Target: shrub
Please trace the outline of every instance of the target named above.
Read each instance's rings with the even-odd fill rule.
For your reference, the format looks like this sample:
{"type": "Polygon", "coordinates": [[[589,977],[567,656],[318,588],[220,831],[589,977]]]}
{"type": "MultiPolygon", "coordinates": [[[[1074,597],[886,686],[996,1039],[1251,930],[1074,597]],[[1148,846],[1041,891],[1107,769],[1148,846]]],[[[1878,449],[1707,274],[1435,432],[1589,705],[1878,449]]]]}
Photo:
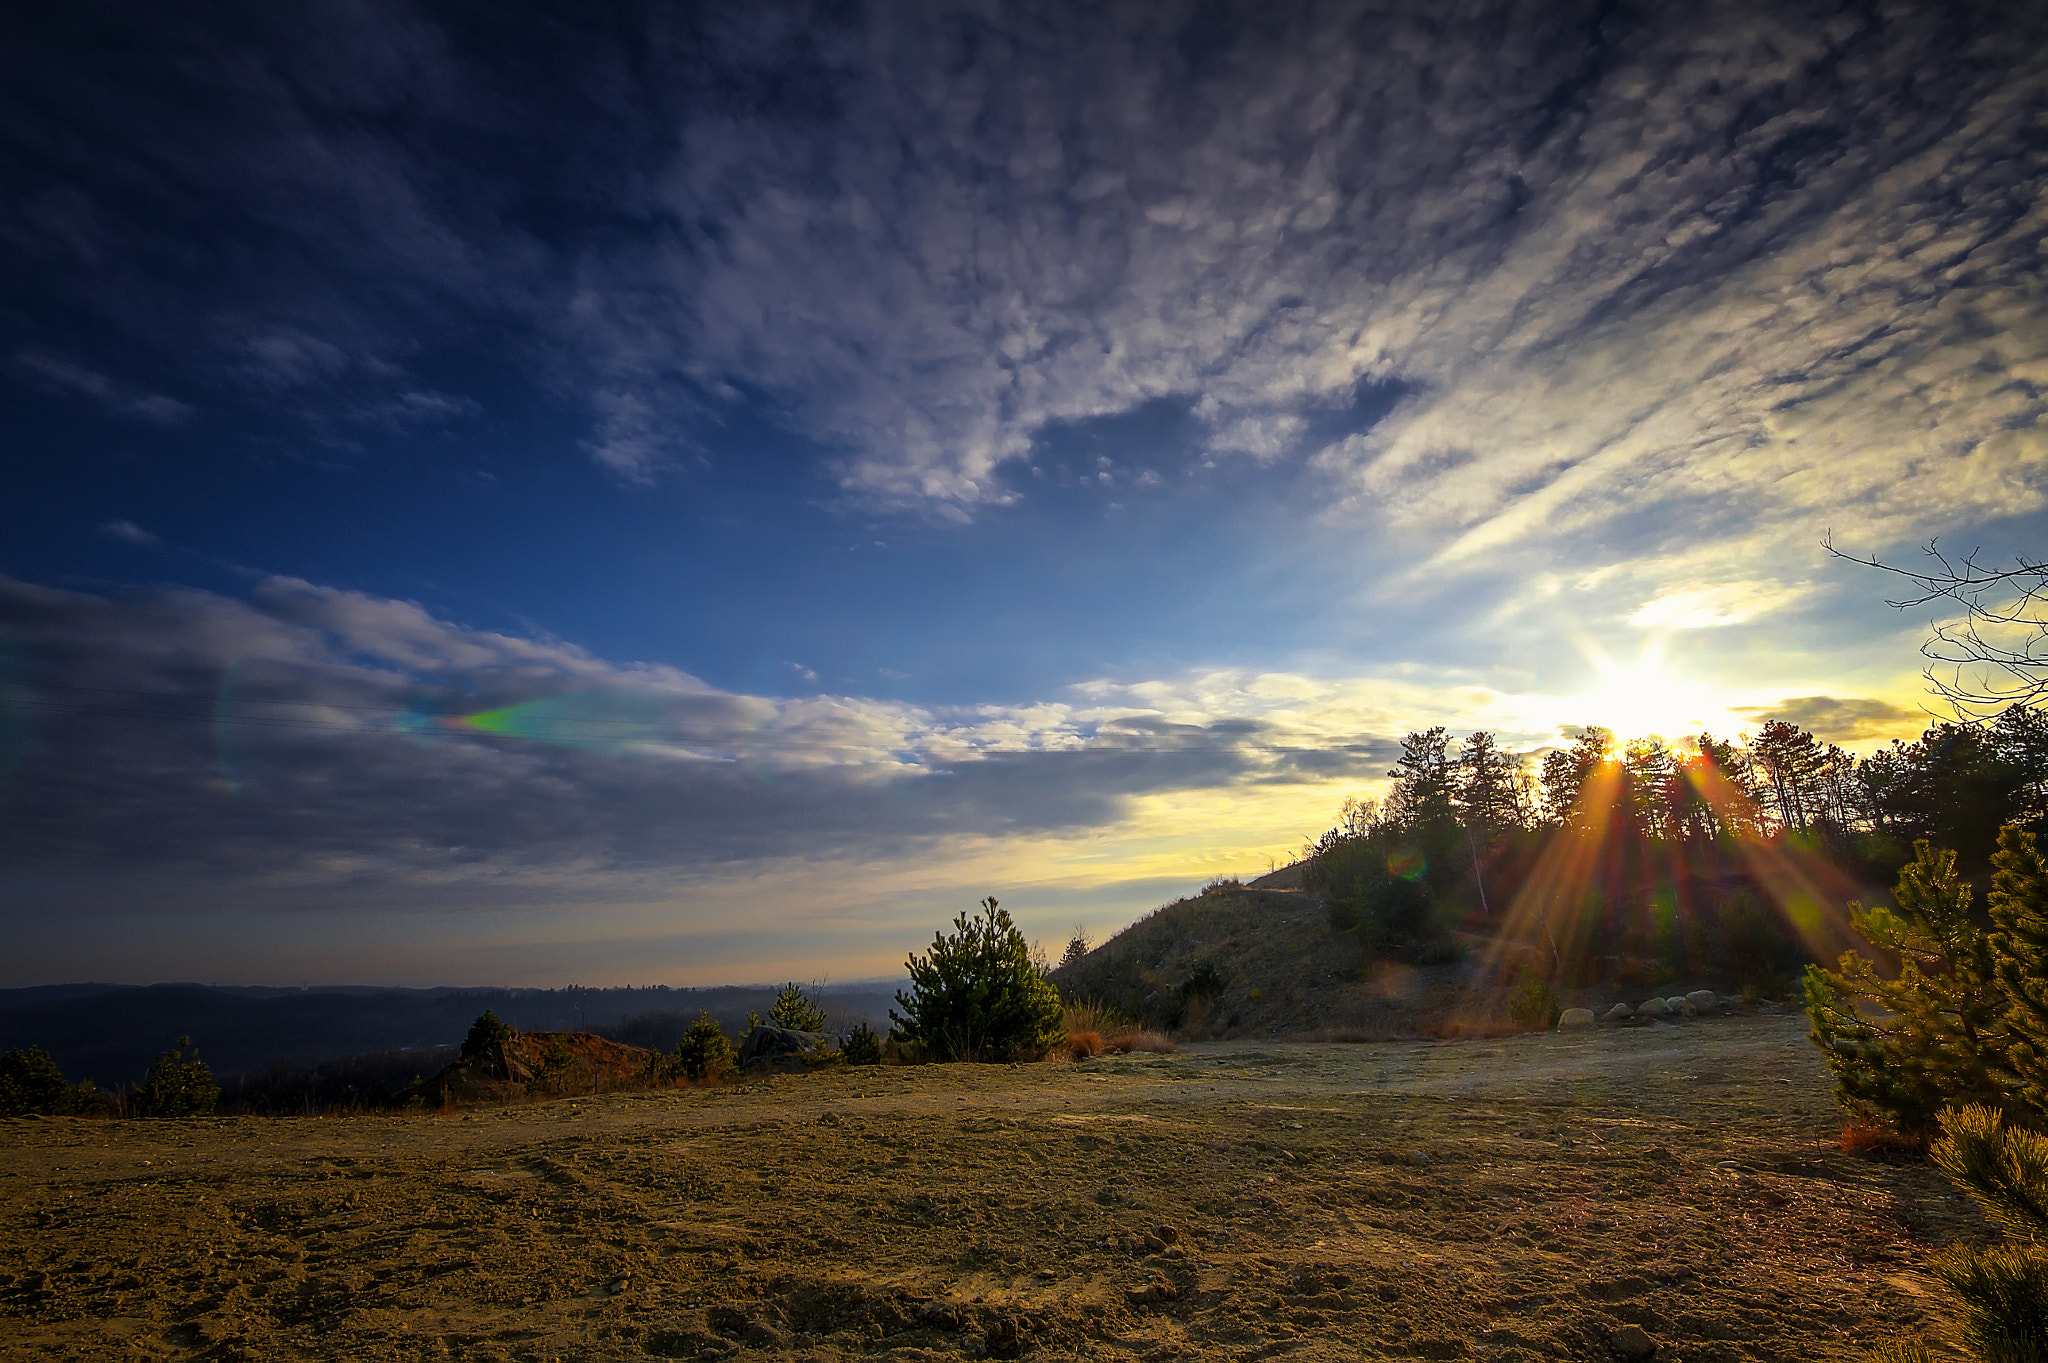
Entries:
{"type": "Polygon", "coordinates": [[[566,1087],[569,1072],[575,1060],[563,1038],[556,1036],[549,1039],[527,1085],[528,1091],[532,1093],[558,1092],[566,1087]]]}
{"type": "Polygon", "coordinates": [[[771,1011],[769,1021],[775,1025],[793,1030],[810,1033],[822,1033],[827,1025],[824,1011],[808,994],[804,989],[792,982],[783,987],[771,1011]]]}
{"type": "Polygon", "coordinates": [[[38,1046],[24,1049],[12,1049],[0,1055],[0,1115],[19,1116],[34,1114],[52,1114],[62,1110],[70,1093],[70,1087],[53,1059],[38,1046]]]}
{"type": "Polygon", "coordinates": [[[2002,1101],[1992,1057],[2005,1051],[2006,999],[1997,982],[1994,940],[1972,920],[1970,885],[1956,874],[1956,855],[1919,842],[1894,891],[1898,909],[1849,905],[1852,927],[1876,948],[1900,959],[1897,978],[1883,979],[1873,961],[1853,951],[1843,953],[1837,972],[1809,965],[1803,983],[1812,1041],[1822,1052],[1837,1084],[1837,1099],[1854,1119],[1882,1123],[1911,1136],[1932,1132],[1941,1108],[1953,1103],[2002,1101]]]}
{"type": "Polygon", "coordinates": [[[1194,966],[1187,978],[1177,987],[1177,991],[1185,1001],[1198,998],[1213,999],[1224,992],[1227,987],[1226,980],[1212,959],[1205,958],[1194,966]]]}
{"type": "Polygon", "coordinates": [[[188,1035],[178,1039],[178,1050],[160,1053],[135,1095],[137,1109],[143,1116],[175,1118],[209,1115],[215,1110],[220,1094],[209,1068],[198,1056],[188,1035]]]}
{"type": "Polygon", "coordinates": [[[715,1077],[732,1069],[737,1064],[737,1053],[717,1023],[711,1018],[707,1009],[700,1008],[700,1018],[689,1026],[675,1050],[673,1060],[675,1067],[687,1078],[694,1081],[715,1077]]]}
{"type": "Polygon", "coordinates": [[[1068,1030],[1065,1046],[1067,1053],[1071,1059],[1078,1060],[1101,1054],[1106,1046],[1100,1033],[1094,1030],[1078,1031],[1068,1030]]]}
{"type": "Polygon", "coordinates": [[[841,1054],[848,1065],[878,1065],[882,1058],[881,1040],[866,1021],[861,1021],[846,1035],[841,1048],[841,1054]]]}
{"type": "Polygon", "coordinates": [[[486,1010],[474,1022],[461,1047],[462,1060],[480,1062],[490,1073],[500,1078],[509,1077],[509,1044],[515,1035],[515,1031],[491,1010],[486,1010]]]}
{"type": "Polygon", "coordinates": [[[1517,1026],[1527,1030],[1547,1030],[1555,1026],[1561,1015],[1559,1001],[1550,983],[1525,966],[1518,974],[1517,981],[1509,996],[1508,1009],[1510,1020],[1517,1026]]]}
{"type": "Polygon", "coordinates": [[[2006,1126],[1998,1112],[1980,1105],[1946,1109],[1939,1118],[1944,1135],[1930,1152],[1935,1163],[2003,1229],[2013,1243],[1986,1251],[1959,1244],[1936,1255],[1928,1264],[1929,1271],[1955,1294],[1963,1306],[1963,1342],[1985,1363],[2044,1363],[2048,1358],[2048,1136],[2006,1126]]]}
{"type": "Polygon", "coordinates": [[[1030,947],[1009,916],[992,897],[982,901],[980,915],[959,914],[953,934],[937,933],[930,952],[906,960],[912,988],[895,996],[902,1013],[891,1010],[893,1040],[922,1043],[933,1059],[961,1061],[1004,1061],[1039,1058],[1062,1039],[1062,1007],[1056,990],[1033,964],[1030,947]]]}

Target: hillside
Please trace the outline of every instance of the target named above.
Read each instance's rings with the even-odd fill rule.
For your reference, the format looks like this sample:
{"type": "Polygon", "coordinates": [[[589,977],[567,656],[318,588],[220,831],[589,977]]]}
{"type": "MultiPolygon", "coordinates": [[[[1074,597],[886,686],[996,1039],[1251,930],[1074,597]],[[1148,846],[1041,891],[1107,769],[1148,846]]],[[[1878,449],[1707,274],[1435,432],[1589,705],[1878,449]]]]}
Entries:
{"type": "MultiPolygon", "coordinates": [[[[1161,907],[1051,976],[1066,998],[1099,1002],[1193,1041],[1277,1037],[1370,1040],[1492,1032],[1507,1027],[1507,996],[1529,948],[1475,933],[1455,933],[1433,953],[1438,962],[1370,958],[1355,933],[1333,928],[1325,899],[1300,888],[1270,888],[1301,880],[1297,865],[1241,887],[1224,885],[1161,907]]],[[[1703,987],[1729,991],[1727,980],[1680,978],[1658,981],[1608,982],[1562,992],[1561,1003],[1603,1011],[1613,1004],[1703,987]]]]}

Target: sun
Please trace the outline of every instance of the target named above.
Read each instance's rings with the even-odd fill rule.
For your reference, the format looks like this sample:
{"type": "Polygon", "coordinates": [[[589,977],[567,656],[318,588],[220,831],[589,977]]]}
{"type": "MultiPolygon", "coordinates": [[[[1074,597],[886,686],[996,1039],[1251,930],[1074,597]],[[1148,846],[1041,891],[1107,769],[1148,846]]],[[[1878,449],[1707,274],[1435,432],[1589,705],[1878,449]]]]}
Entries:
{"type": "Polygon", "coordinates": [[[1586,650],[1598,673],[1596,684],[1566,702],[1579,709],[1582,717],[1572,722],[1596,724],[1611,730],[1619,740],[1656,736],[1672,741],[1706,731],[1732,736],[1746,721],[1731,709],[1727,694],[1672,673],[1664,664],[1661,648],[1652,642],[1631,663],[1618,662],[1592,646],[1586,650]]]}

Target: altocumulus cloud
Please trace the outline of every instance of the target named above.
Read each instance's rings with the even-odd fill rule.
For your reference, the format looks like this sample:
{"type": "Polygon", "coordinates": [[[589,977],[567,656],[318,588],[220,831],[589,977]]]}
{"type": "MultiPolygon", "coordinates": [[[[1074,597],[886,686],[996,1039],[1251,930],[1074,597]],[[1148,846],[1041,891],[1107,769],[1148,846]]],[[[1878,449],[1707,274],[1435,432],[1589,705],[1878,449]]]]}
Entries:
{"type": "Polygon", "coordinates": [[[1393,744],[1362,730],[1343,735],[1274,716],[1165,710],[1130,695],[1078,696],[1073,702],[941,712],[851,697],[774,698],[721,692],[671,668],[612,665],[568,644],[460,628],[409,603],[274,578],[243,602],[187,589],[107,599],[0,579],[0,637],[10,641],[1,696],[5,820],[0,859],[11,871],[231,875],[240,895],[297,885],[420,886],[518,881],[523,893],[602,893],[607,883],[791,861],[877,858],[941,846],[947,838],[1059,833],[1116,824],[1136,797],[1286,779],[1377,774],[1393,744]]]}
{"type": "MultiPolygon", "coordinates": [[[[1736,546],[1813,540],[1824,523],[1862,541],[1919,535],[2041,505],[2048,329],[2039,281],[2048,31],[2038,7],[1967,3],[1879,8],[1819,3],[1604,4],[1533,2],[1465,5],[1115,6],[890,4],[701,6],[533,33],[512,17],[461,24],[412,5],[238,12],[86,19],[148,40],[104,49],[162,53],[149,82],[127,80],[117,58],[56,74],[10,58],[17,103],[3,128],[23,163],[57,168],[15,198],[9,240],[50,281],[124,333],[136,368],[227,374],[251,396],[346,420],[396,412],[460,421],[470,409],[409,373],[421,351],[491,333],[589,416],[588,453],[629,481],[656,478],[701,446],[729,404],[758,397],[827,450],[851,498],[965,519],[1029,486],[1005,475],[1049,426],[1176,401],[1196,419],[1186,460],[1306,461],[1356,517],[1428,537],[1442,565],[1514,554],[1534,542],[1583,557],[1664,555],[1672,584],[1736,546]],[[137,203],[161,184],[195,185],[237,213],[210,217],[182,201],[137,203]],[[1401,399],[1364,429],[1340,429],[1363,386],[1401,399]],[[221,304],[226,271],[263,281],[221,304]]],[[[40,372],[99,395],[145,391],[54,358],[40,372]]]]}

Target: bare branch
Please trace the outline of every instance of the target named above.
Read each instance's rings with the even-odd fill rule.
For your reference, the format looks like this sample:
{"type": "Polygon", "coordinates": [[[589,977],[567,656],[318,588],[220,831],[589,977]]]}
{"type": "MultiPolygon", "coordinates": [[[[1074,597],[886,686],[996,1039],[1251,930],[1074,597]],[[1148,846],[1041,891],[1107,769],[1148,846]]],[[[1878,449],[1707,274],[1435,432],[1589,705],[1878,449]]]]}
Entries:
{"type": "Polygon", "coordinates": [[[1895,609],[1908,609],[1944,599],[1962,608],[1960,621],[1930,621],[1930,637],[1920,650],[1931,663],[1922,675],[1963,722],[1983,723],[2014,704],[2033,706],[2048,700],[2048,563],[2020,555],[2012,567],[1994,568],[1982,562],[1979,548],[1955,560],[1932,541],[1923,550],[1936,566],[1917,570],[1847,553],[1833,545],[1831,534],[1823,538],[1823,546],[1830,555],[1889,573],[1912,584],[1916,594],[1886,601],[1895,609]],[[1995,637],[1986,638],[1984,628],[1994,629],[1995,637]]]}

